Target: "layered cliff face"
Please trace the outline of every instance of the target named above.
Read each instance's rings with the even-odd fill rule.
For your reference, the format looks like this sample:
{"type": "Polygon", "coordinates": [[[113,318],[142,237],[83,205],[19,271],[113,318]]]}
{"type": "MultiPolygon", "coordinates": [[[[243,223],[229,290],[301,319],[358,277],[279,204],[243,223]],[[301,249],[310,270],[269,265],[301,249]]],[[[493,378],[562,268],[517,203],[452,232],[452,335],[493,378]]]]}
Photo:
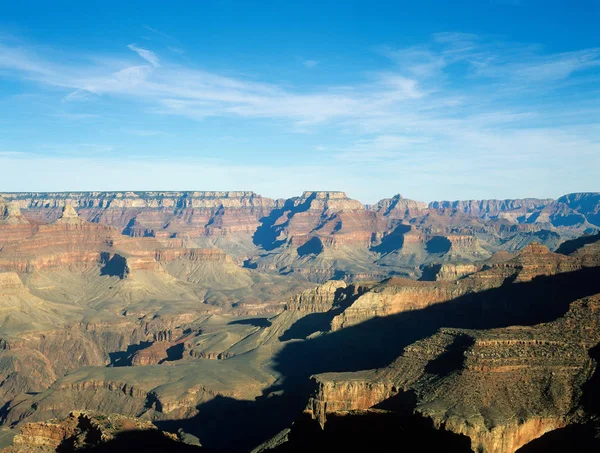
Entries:
{"type": "Polygon", "coordinates": [[[74,207],[83,220],[110,226],[129,236],[167,241],[176,238],[187,241],[187,246],[218,247],[235,258],[236,262],[266,273],[277,273],[320,282],[333,278],[350,280],[379,279],[389,275],[420,276],[420,267],[427,264],[462,263],[485,259],[498,250],[519,250],[535,240],[555,249],[564,240],[593,229],[597,207],[595,194],[572,194],[555,201],[543,199],[501,200],[480,200],[422,203],[397,195],[368,207],[340,192],[314,191],[286,200],[272,200],[250,192],[137,192],[33,193],[5,194],[4,206],[12,206],[11,228],[5,228],[4,241],[8,242],[10,237],[24,238],[37,228],[37,224],[56,221],[65,205],[74,207]],[[407,235],[403,230],[407,225],[413,229],[407,235]],[[23,209],[25,216],[18,215],[17,208],[23,209]]]}
{"type": "Polygon", "coordinates": [[[503,200],[477,200],[455,201],[433,201],[428,206],[434,209],[455,209],[475,217],[501,217],[514,220],[522,216],[526,218],[527,215],[545,207],[553,202],[553,199],[545,199],[525,198],[527,199],[503,200]]]}
{"type": "Polygon", "coordinates": [[[239,191],[237,192],[97,192],[31,193],[6,194],[4,198],[15,203],[24,210],[29,218],[44,222],[50,222],[56,219],[65,205],[70,205],[77,209],[82,219],[111,226],[132,235],[160,236],[185,235],[194,237],[238,233],[250,234],[257,228],[259,219],[266,215],[278,205],[273,199],[264,198],[252,192],[239,191]]]}
{"type": "Polygon", "coordinates": [[[8,203],[0,196],[0,249],[7,244],[25,239],[35,231],[35,226],[31,224],[28,220],[23,217],[21,211],[16,203],[8,203]]]}
{"type": "Polygon", "coordinates": [[[448,281],[454,281],[466,276],[474,273],[481,269],[481,266],[476,264],[439,264],[431,266],[425,268],[423,272],[423,280],[448,281]]]}
{"type": "MultiPolygon", "coordinates": [[[[115,231],[105,226],[83,222],[71,206],[66,206],[61,215],[54,223],[36,226],[18,240],[14,240],[0,249],[0,270],[22,272],[26,272],[56,266],[67,266],[71,265],[84,266],[90,263],[96,263],[100,261],[100,252],[110,249],[111,235],[115,231]]],[[[4,232],[7,227],[6,225],[0,225],[0,232],[4,232]]]]}
{"type": "Polygon", "coordinates": [[[360,202],[350,199],[342,192],[305,192],[302,196],[287,200],[282,208],[274,210],[255,232],[253,237],[254,243],[263,250],[247,261],[248,265],[263,272],[276,272],[284,274],[290,274],[316,282],[322,282],[335,278],[340,279],[345,277],[350,279],[379,278],[384,275],[375,263],[376,255],[369,250],[370,245],[380,237],[387,228],[387,221],[378,213],[366,210],[360,202]]]}
{"type": "Polygon", "coordinates": [[[329,311],[342,294],[347,287],[346,283],[342,281],[330,281],[313,289],[306,290],[295,296],[293,296],[286,306],[286,310],[294,310],[312,313],[325,312],[329,311]]]}
{"type": "Polygon", "coordinates": [[[30,224],[22,215],[19,205],[13,202],[9,203],[0,196],[0,224],[5,225],[15,225],[30,224]]]}

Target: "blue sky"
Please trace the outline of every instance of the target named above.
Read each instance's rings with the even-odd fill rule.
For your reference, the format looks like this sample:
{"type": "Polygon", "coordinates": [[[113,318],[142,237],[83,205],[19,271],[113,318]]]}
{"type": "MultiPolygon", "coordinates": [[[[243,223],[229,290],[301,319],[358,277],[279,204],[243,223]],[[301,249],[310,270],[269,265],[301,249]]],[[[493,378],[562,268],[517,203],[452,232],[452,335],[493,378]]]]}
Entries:
{"type": "Polygon", "coordinates": [[[0,8],[0,191],[111,190],[252,190],[270,197],[290,197],[306,190],[342,190],[366,203],[398,193],[420,200],[477,198],[556,197],[569,192],[600,190],[600,1],[509,0],[390,2],[289,1],[49,2],[23,0],[0,8]]]}

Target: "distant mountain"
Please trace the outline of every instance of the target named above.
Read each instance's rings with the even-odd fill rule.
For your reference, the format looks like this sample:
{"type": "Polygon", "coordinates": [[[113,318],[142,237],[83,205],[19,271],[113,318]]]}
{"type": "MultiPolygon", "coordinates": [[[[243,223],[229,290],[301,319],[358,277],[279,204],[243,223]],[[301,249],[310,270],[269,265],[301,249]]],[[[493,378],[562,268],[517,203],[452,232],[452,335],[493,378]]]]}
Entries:
{"type": "Polygon", "coordinates": [[[539,241],[554,249],[562,242],[582,234],[596,231],[600,222],[600,193],[566,195],[557,200],[541,199],[443,201],[426,204],[397,195],[367,207],[342,192],[314,191],[286,200],[274,200],[246,191],[233,192],[84,192],[62,193],[4,193],[5,205],[21,211],[21,217],[10,216],[11,223],[29,221],[35,224],[56,220],[64,205],[73,205],[84,220],[113,227],[130,237],[153,237],[159,239],[183,239],[201,247],[216,247],[231,255],[236,262],[264,273],[290,274],[317,282],[339,277],[348,280],[382,278],[388,275],[419,276],[423,266],[434,263],[463,262],[486,259],[498,250],[516,251],[533,241],[539,241]]]}

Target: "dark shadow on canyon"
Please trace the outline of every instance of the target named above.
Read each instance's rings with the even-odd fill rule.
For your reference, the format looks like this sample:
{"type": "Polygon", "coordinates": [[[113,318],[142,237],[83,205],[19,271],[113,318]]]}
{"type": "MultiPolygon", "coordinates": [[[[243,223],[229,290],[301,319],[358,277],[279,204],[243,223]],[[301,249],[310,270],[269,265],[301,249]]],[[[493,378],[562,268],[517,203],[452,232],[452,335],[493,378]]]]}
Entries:
{"type": "Polygon", "coordinates": [[[428,363],[425,368],[425,372],[437,375],[442,377],[447,376],[454,371],[458,371],[463,368],[466,357],[463,352],[474,344],[474,339],[467,335],[457,335],[450,346],[439,356],[428,363]]]}
{"type": "MultiPolygon", "coordinates": [[[[264,396],[254,401],[241,401],[231,398],[219,397],[198,406],[199,414],[192,419],[157,422],[161,429],[174,430],[180,427],[199,438],[205,447],[247,451],[290,425],[302,412],[314,385],[310,375],[327,372],[349,372],[384,367],[400,355],[406,346],[433,334],[442,327],[474,329],[488,329],[519,325],[531,325],[552,321],[565,314],[573,301],[600,292],[600,268],[588,268],[574,272],[536,278],[530,282],[508,282],[500,287],[462,296],[453,300],[417,310],[371,319],[360,324],[304,341],[290,342],[276,355],[274,368],[283,376],[275,385],[264,392],[264,396]]],[[[430,365],[434,373],[446,373],[460,365],[457,361],[467,344],[455,344],[449,352],[430,365]]],[[[304,337],[308,330],[301,329],[304,337]]]]}
{"type": "Polygon", "coordinates": [[[282,208],[272,210],[270,214],[260,219],[260,224],[253,235],[252,239],[254,244],[262,248],[266,251],[274,250],[284,244],[285,240],[278,240],[279,235],[281,230],[287,226],[291,217],[298,213],[304,212],[308,210],[312,202],[316,198],[316,194],[312,194],[302,204],[294,205],[298,198],[293,198],[286,200],[282,208]],[[281,224],[275,224],[286,211],[287,213],[287,221],[281,224]]]}
{"type": "Polygon", "coordinates": [[[323,250],[323,245],[321,241],[318,237],[313,237],[305,243],[299,247],[297,249],[298,256],[303,257],[309,255],[316,255],[320,254],[323,250]]]}
{"type": "Polygon", "coordinates": [[[441,254],[449,252],[452,246],[450,240],[445,237],[441,236],[435,236],[427,241],[425,245],[426,251],[431,254],[441,254]]]}
{"type": "Polygon", "coordinates": [[[126,276],[128,271],[126,259],[122,256],[118,254],[111,255],[107,252],[101,252],[101,260],[102,266],[100,271],[100,275],[105,276],[116,276],[122,279],[126,276]]]}
{"type": "Polygon", "coordinates": [[[311,313],[299,319],[287,330],[279,338],[280,341],[286,341],[294,339],[305,339],[312,334],[318,332],[325,332],[330,330],[333,318],[342,312],[346,308],[352,304],[358,297],[364,293],[364,289],[360,289],[354,293],[353,286],[344,288],[338,288],[335,292],[334,298],[335,302],[334,306],[329,311],[321,312],[311,313]]]}
{"type": "Polygon", "coordinates": [[[93,439],[94,432],[90,431],[86,437],[86,441],[88,445],[82,447],[75,444],[73,439],[66,439],[62,444],[57,447],[56,451],[60,453],[82,453],[86,452],[103,453],[121,452],[126,453],[136,452],[161,453],[167,452],[172,453],[185,453],[189,452],[208,453],[215,452],[214,450],[203,448],[198,446],[190,445],[171,439],[158,431],[144,430],[132,430],[118,433],[113,439],[103,442],[99,439],[93,439]]]}
{"type": "Polygon", "coordinates": [[[166,350],[167,357],[159,363],[181,360],[183,357],[185,349],[185,344],[182,342],[169,347],[166,350]]]}
{"type": "Polygon", "coordinates": [[[112,367],[131,366],[131,359],[134,353],[145,348],[149,347],[152,343],[151,341],[144,341],[137,344],[129,345],[125,351],[120,351],[109,353],[109,358],[110,362],[108,366],[112,367]]]}
{"type": "Polygon", "coordinates": [[[589,350],[589,355],[596,362],[596,366],[593,376],[582,386],[583,394],[582,392],[581,402],[587,413],[593,414],[600,420],[600,344],[599,344],[589,350]]]}
{"type": "Polygon", "coordinates": [[[399,224],[394,230],[387,235],[382,238],[380,244],[377,245],[370,248],[371,251],[385,255],[392,252],[399,250],[403,247],[404,243],[404,234],[411,230],[411,228],[409,225],[399,224]]]}
{"type": "Polygon", "coordinates": [[[592,424],[576,424],[551,431],[534,440],[517,450],[517,453],[596,453],[600,451],[600,441],[598,428],[592,424]]]}
{"type": "Polygon", "coordinates": [[[321,429],[317,422],[306,415],[297,418],[288,435],[288,442],[270,451],[274,453],[289,453],[319,451],[353,453],[401,451],[406,452],[428,452],[471,453],[470,439],[465,436],[434,428],[431,421],[420,417],[395,413],[356,412],[341,416],[329,416],[325,429],[321,429]]]}
{"type": "Polygon", "coordinates": [[[600,241],[600,233],[593,235],[586,235],[579,237],[575,239],[566,241],[561,244],[556,251],[556,253],[560,253],[566,255],[568,255],[580,249],[586,245],[586,244],[590,244],[595,242],[600,241]]]}
{"type": "Polygon", "coordinates": [[[305,316],[297,321],[279,337],[279,340],[286,341],[296,339],[305,339],[310,335],[316,332],[323,332],[329,330],[333,317],[340,313],[342,311],[338,309],[339,310],[333,310],[321,313],[312,313],[305,316]]]}
{"type": "Polygon", "coordinates": [[[244,319],[232,321],[227,325],[248,325],[257,327],[262,328],[266,328],[271,325],[271,321],[267,318],[247,318],[249,319],[244,319]]]}

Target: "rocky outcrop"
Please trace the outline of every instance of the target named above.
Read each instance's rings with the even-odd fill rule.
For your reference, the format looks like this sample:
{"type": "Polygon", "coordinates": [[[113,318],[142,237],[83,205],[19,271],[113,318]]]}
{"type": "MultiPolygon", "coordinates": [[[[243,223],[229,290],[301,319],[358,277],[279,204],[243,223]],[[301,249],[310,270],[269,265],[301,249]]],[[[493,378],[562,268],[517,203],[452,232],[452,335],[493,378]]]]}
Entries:
{"type": "Polygon", "coordinates": [[[423,272],[423,280],[442,281],[454,281],[471,274],[475,273],[481,269],[481,265],[471,264],[452,264],[448,263],[446,264],[436,264],[426,267],[423,272]]]}
{"type": "Polygon", "coordinates": [[[77,212],[73,207],[73,206],[69,204],[65,204],[62,210],[61,216],[54,222],[55,224],[68,225],[80,225],[84,223],[84,220],[80,218],[77,212]]]}
{"type": "Polygon", "coordinates": [[[133,441],[118,442],[117,439],[127,433],[131,433],[141,442],[136,446],[141,449],[146,442],[142,440],[144,436],[153,440],[157,447],[163,448],[167,445],[172,449],[179,451],[186,446],[179,442],[177,436],[160,431],[151,422],[116,414],[104,414],[82,411],[73,411],[65,419],[57,419],[46,422],[25,423],[20,429],[20,433],[14,437],[12,446],[2,450],[8,453],[27,453],[33,451],[61,452],[78,451],[103,448],[123,451],[127,449],[136,448],[133,441]]]}
{"type": "Polygon", "coordinates": [[[160,364],[168,359],[169,355],[167,350],[175,345],[173,343],[166,341],[156,341],[146,348],[136,351],[131,358],[131,366],[143,366],[160,364]]]}
{"type": "Polygon", "coordinates": [[[7,203],[4,199],[0,197],[0,224],[5,225],[17,225],[30,224],[23,216],[20,209],[18,204],[13,202],[7,203]]]}
{"type": "Polygon", "coordinates": [[[334,304],[342,295],[347,286],[346,282],[340,281],[329,281],[312,289],[306,290],[297,295],[293,296],[286,306],[286,310],[298,311],[311,313],[324,312],[328,311],[332,308],[334,304]]]}
{"type": "Polygon", "coordinates": [[[403,198],[402,195],[398,194],[391,198],[388,198],[381,200],[374,205],[370,207],[370,209],[381,214],[385,217],[391,219],[399,219],[412,218],[417,216],[427,209],[428,207],[427,203],[403,198]]]}
{"type": "Polygon", "coordinates": [[[21,212],[17,204],[13,202],[9,203],[0,197],[0,250],[5,245],[25,239],[35,231],[35,226],[22,216],[21,212]]]}

